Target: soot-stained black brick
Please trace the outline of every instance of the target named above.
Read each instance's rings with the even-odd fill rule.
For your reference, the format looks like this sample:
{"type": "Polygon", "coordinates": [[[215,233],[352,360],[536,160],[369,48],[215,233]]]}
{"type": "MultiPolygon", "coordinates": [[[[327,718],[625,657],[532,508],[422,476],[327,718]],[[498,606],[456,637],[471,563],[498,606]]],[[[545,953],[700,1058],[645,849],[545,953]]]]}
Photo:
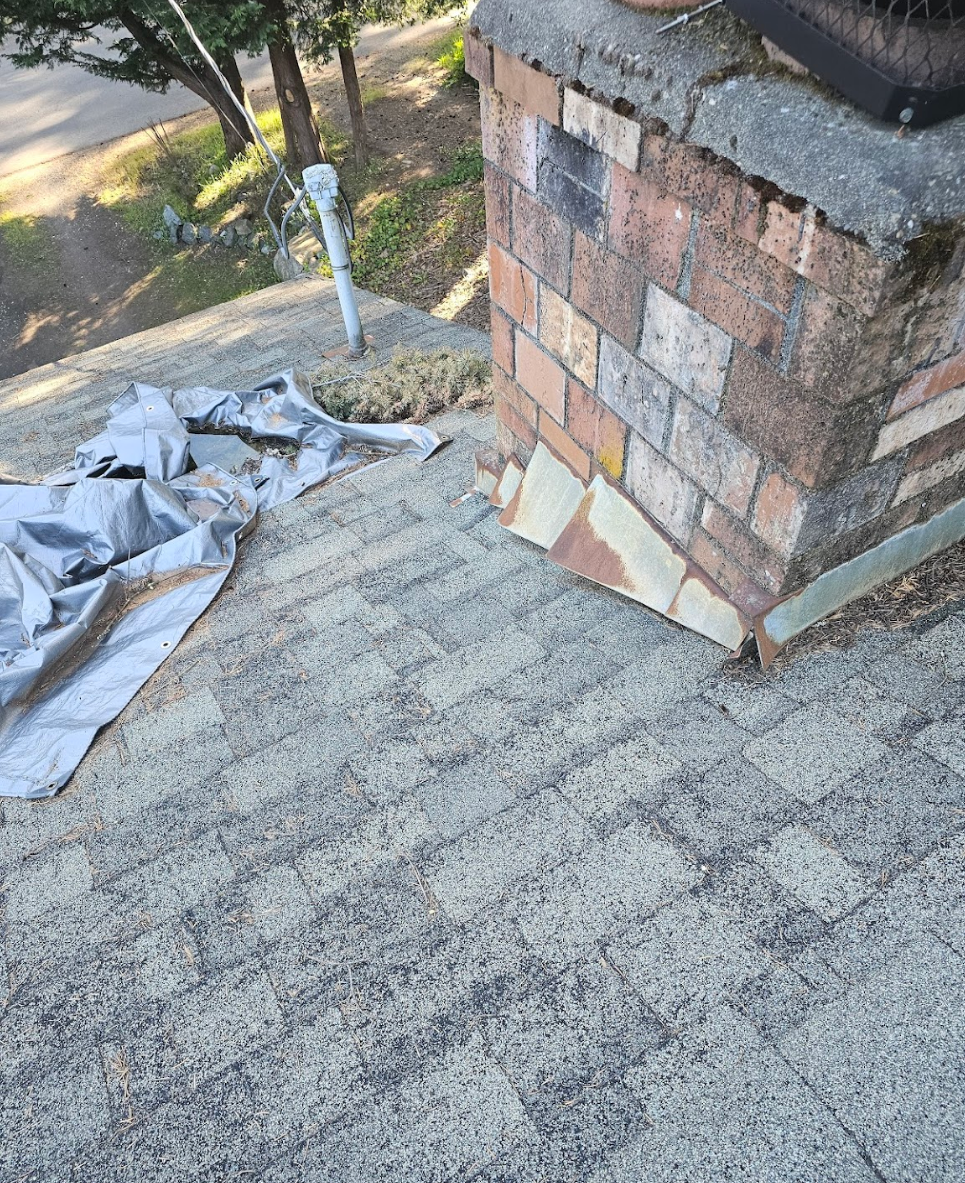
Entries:
{"type": "Polygon", "coordinates": [[[586,144],[556,127],[543,123],[541,127],[541,138],[539,146],[540,161],[551,165],[599,196],[604,196],[607,174],[607,162],[601,154],[586,144]]]}
{"type": "Polygon", "coordinates": [[[585,187],[548,161],[542,161],[539,172],[538,195],[542,201],[565,220],[592,238],[597,238],[604,223],[604,202],[600,195],[585,187]]]}

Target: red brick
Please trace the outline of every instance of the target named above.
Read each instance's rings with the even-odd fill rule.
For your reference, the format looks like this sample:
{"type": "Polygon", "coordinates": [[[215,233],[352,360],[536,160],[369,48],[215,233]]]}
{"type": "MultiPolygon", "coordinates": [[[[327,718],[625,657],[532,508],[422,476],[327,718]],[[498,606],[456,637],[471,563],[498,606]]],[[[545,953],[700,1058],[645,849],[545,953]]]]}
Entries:
{"type": "Polygon", "coordinates": [[[590,457],[554,419],[541,409],[539,417],[539,434],[554,451],[572,467],[577,474],[585,480],[590,479],[590,457]]]}
{"type": "Polygon", "coordinates": [[[746,182],[740,182],[736,203],[733,226],[735,234],[757,248],[763,229],[766,211],[766,206],[758,190],[746,182]]]}
{"type": "Polygon", "coordinates": [[[492,360],[505,371],[510,374],[514,373],[515,363],[514,323],[501,313],[493,303],[491,310],[492,348],[492,360]]]}
{"type": "Polygon", "coordinates": [[[566,223],[541,203],[522,190],[516,188],[513,194],[513,246],[516,254],[542,278],[564,295],[568,294],[571,251],[571,232],[566,223]]]}
{"type": "Polygon", "coordinates": [[[494,366],[494,408],[497,421],[497,432],[502,425],[513,438],[513,445],[508,448],[500,441],[500,453],[505,456],[514,451],[523,456],[516,442],[522,445],[522,449],[531,452],[535,446],[537,438],[536,425],[538,421],[538,408],[510,377],[494,366]]]}
{"type": "Polygon", "coordinates": [[[843,234],[823,225],[808,211],[793,211],[777,202],[768,204],[765,228],[760,241],[760,248],[818,286],[839,297],[865,315],[872,316],[877,309],[893,269],[891,265],[875,257],[869,249],[843,234]]]}
{"type": "Polygon", "coordinates": [[[495,89],[516,102],[529,113],[536,114],[553,125],[560,125],[560,98],[555,79],[495,46],[493,53],[493,75],[495,89]]]}
{"type": "Polygon", "coordinates": [[[545,284],[539,284],[539,340],[573,374],[588,387],[596,387],[598,352],[598,330],[592,322],[575,310],[569,302],[545,284]]]}
{"type": "Polygon", "coordinates": [[[787,557],[793,555],[807,509],[803,490],[777,472],[773,472],[765,480],[757,497],[752,526],[754,533],[772,550],[787,557]]]}
{"type": "Polygon", "coordinates": [[[488,238],[506,248],[510,247],[511,211],[511,181],[488,162],[484,166],[484,181],[486,208],[486,221],[488,238]]]}
{"type": "Polygon", "coordinates": [[[899,390],[888,411],[888,419],[892,419],[918,405],[949,390],[965,385],[965,351],[914,375],[899,390]]]}
{"type": "Polygon", "coordinates": [[[712,221],[728,228],[733,224],[736,201],[740,183],[739,178],[708,151],[690,144],[679,143],[661,135],[650,134],[645,137],[640,171],[647,174],[657,185],[702,212],[712,221]]]}
{"type": "Polygon", "coordinates": [[[641,264],[649,276],[671,290],[676,287],[690,231],[691,209],[686,202],[667,193],[645,177],[628,171],[618,164],[613,165],[608,240],[609,246],[620,254],[641,264]]]}
{"type": "Polygon", "coordinates": [[[785,328],[785,320],[777,313],[756,302],[715,274],[696,266],[693,271],[689,299],[690,306],[735,338],[773,362],[779,360],[785,328]]]}
{"type": "Polygon", "coordinates": [[[913,448],[906,463],[907,470],[912,470],[927,466],[954,453],[965,450],[965,420],[960,420],[944,427],[924,438],[913,448]]]}
{"type": "Polygon", "coordinates": [[[628,261],[578,231],[575,235],[571,298],[574,304],[592,318],[631,351],[635,349],[639,333],[644,290],[644,285],[636,268],[628,261]]]}
{"type": "Polygon", "coordinates": [[[874,393],[861,384],[855,365],[862,333],[868,322],[851,305],[835,298],[819,288],[809,284],[803,300],[796,338],[793,344],[788,372],[792,378],[836,401],[845,402],[874,393]]]}
{"type": "Polygon", "coordinates": [[[915,312],[917,321],[911,343],[905,352],[905,362],[909,371],[922,366],[928,366],[957,352],[965,345],[965,276],[959,279],[941,283],[927,291],[923,300],[919,291],[913,305],[908,306],[906,317],[915,312]]]}
{"type": "Polygon", "coordinates": [[[723,412],[724,422],[736,435],[782,465],[793,477],[809,487],[823,487],[849,475],[865,462],[877,436],[880,423],[880,399],[865,400],[842,407],[822,400],[801,385],[781,375],[761,359],[745,350],[737,348],[734,355],[723,412]]]}
{"type": "Polygon", "coordinates": [[[493,302],[506,312],[509,318],[531,332],[536,332],[537,320],[536,280],[533,274],[514,257],[494,243],[490,243],[489,250],[490,274],[490,291],[493,302]]]}
{"type": "Polygon", "coordinates": [[[798,278],[794,272],[768,255],[752,246],[743,239],[718,227],[704,223],[700,227],[697,237],[694,258],[695,264],[723,278],[745,293],[785,314],[790,311],[798,278]]]}
{"type": "Polygon", "coordinates": [[[494,393],[497,397],[501,405],[512,407],[521,420],[529,425],[532,429],[536,428],[538,420],[538,408],[534,401],[510,375],[501,370],[498,366],[494,366],[493,373],[493,383],[494,393]]]}
{"type": "Polygon", "coordinates": [[[530,461],[536,442],[536,437],[534,433],[528,431],[526,440],[515,434],[510,425],[498,418],[496,424],[496,441],[499,454],[504,460],[515,454],[525,467],[530,461]]]}
{"type": "Polygon", "coordinates": [[[782,591],[786,573],[784,563],[748,531],[745,524],[738,521],[708,498],[705,504],[701,521],[702,527],[714,541],[752,577],[757,584],[770,594],[778,594],[782,591]]]}
{"type": "Polygon", "coordinates": [[[488,45],[475,33],[467,32],[464,37],[465,66],[467,74],[476,79],[482,88],[490,88],[493,84],[493,57],[492,48],[488,45]]]}
{"type": "Polygon", "coordinates": [[[480,93],[482,144],[484,158],[496,166],[527,189],[535,191],[537,182],[538,144],[538,116],[526,112],[520,105],[492,90],[482,89],[480,93]]]}
{"type": "Polygon", "coordinates": [[[725,593],[747,617],[752,617],[773,604],[773,596],[762,590],[731,556],[702,527],[698,527],[691,538],[688,548],[689,555],[725,593]]]}
{"type": "Polygon", "coordinates": [[[563,369],[536,344],[521,332],[516,337],[516,378],[523,389],[530,395],[560,423],[565,420],[565,374],[563,369]]]}
{"type": "Polygon", "coordinates": [[[909,328],[915,305],[915,300],[896,299],[885,304],[875,316],[860,322],[860,335],[850,369],[849,384],[852,398],[871,392],[880,393],[887,387],[907,379],[915,367],[910,357],[908,344],[909,328]]]}
{"type": "Polygon", "coordinates": [[[572,379],[568,382],[566,404],[566,426],[571,437],[598,462],[602,468],[612,476],[619,479],[623,470],[627,428],[624,423],[605,407],[577,381],[572,379]]]}

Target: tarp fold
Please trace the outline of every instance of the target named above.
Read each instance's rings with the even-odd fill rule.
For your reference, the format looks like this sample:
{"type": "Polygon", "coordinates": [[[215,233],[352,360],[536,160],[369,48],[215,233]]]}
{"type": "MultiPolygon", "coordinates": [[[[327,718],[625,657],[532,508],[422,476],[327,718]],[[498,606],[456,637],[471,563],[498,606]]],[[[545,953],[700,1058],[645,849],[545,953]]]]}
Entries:
{"type": "Polygon", "coordinates": [[[252,391],[228,392],[199,387],[171,392],[135,381],[109,408],[105,430],[76,448],[73,467],[30,485],[0,478],[0,795],[37,798],[51,795],[70,778],[99,728],[114,718],[171,652],[222,587],[234,564],[239,540],[255,525],[257,514],[347,470],[403,452],[427,459],[443,442],[430,429],[421,426],[344,424],[325,414],[313,400],[309,380],[294,370],[274,375],[252,391]],[[254,439],[280,439],[296,446],[293,455],[262,455],[256,472],[232,474],[208,463],[190,470],[192,433],[242,431],[254,439]]]}

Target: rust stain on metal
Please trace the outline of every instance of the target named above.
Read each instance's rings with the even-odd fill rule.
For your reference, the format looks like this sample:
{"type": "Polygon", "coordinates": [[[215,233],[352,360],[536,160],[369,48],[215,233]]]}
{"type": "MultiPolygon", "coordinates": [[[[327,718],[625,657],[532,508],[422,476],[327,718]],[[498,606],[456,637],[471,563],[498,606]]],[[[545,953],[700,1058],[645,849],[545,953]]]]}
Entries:
{"type": "Polygon", "coordinates": [[[517,514],[519,512],[520,486],[509,502],[503,510],[498,519],[498,523],[506,528],[512,528],[516,520],[517,514]]]}
{"type": "Polygon", "coordinates": [[[529,541],[545,548],[551,547],[575,512],[586,490],[585,484],[561,457],[540,441],[537,445],[530,463],[514,496],[499,518],[499,524],[529,541]]]}
{"type": "Polygon", "coordinates": [[[570,520],[546,556],[567,569],[621,593],[734,651],[749,633],[750,621],[723,591],[619,486],[600,475],[596,476],[570,520]]]}
{"type": "Polygon", "coordinates": [[[785,642],[780,644],[773,641],[768,634],[763,621],[756,621],[754,630],[762,669],[767,669],[784,646],[785,642]]]}
{"type": "Polygon", "coordinates": [[[478,490],[474,488],[469,490],[460,496],[454,499],[449,502],[450,507],[455,508],[461,505],[470,499],[478,495],[478,490]]]}
{"type": "Polygon", "coordinates": [[[508,460],[494,488],[489,496],[490,503],[502,509],[506,507],[512,499],[517,491],[525,473],[524,467],[515,455],[511,455],[508,460]]]}
{"type": "Polygon", "coordinates": [[[820,575],[810,584],[784,597],[754,617],[754,626],[762,663],[766,667],[789,641],[810,626],[850,602],[916,566],[927,558],[961,541],[965,535],[965,497],[926,521],[909,527],[856,557],[820,575]]]}
{"type": "Polygon", "coordinates": [[[571,521],[564,529],[547,557],[564,568],[577,572],[592,571],[594,580],[613,589],[631,585],[632,581],[627,567],[618,551],[608,543],[598,534],[590,520],[591,499],[588,493],[581,502],[571,521]]]}
{"type": "MultiPolygon", "coordinates": [[[[601,570],[591,561],[584,561],[583,548],[570,545],[571,559],[563,559],[555,545],[548,557],[575,572],[620,592],[665,614],[674,598],[686,571],[685,560],[675,549],[670,539],[651,523],[639,507],[618,487],[598,475],[591,484],[581,505],[582,517],[592,529],[594,537],[603,540],[619,557],[619,567],[610,562],[601,570]]],[[[582,535],[586,533],[579,521],[567,530],[582,535]]]]}
{"type": "Polygon", "coordinates": [[[475,454],[475,487],[477,491],[488,498],[493,492],[498,482],[503,469],[498,454],[494,448],[479,449],[475,454]]]}
{"type": "Polygon", "coordinates": [[[701,569],[688,559],[687,568],[688,574],[667,614],[671,618],[735,651],[742,647],[750,631],[750,622],[701,569]]]}

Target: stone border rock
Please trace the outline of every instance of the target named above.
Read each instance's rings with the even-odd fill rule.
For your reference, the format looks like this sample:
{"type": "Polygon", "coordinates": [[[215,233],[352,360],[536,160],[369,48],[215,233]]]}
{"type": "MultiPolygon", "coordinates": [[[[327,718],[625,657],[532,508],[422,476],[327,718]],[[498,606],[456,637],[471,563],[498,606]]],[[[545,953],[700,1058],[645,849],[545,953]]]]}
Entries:
{"type": "Polygon", "coordinates": [[[156,231],[154,236],[158,241],[168,238],[172,245],[182,245],[189,246],[206,245],[216,242],[226,247],[260,251],[263,255],[271,255],[272,249],[263,233],[255,230],[249,218],[238,218],[217,229],[210,226],[186,221],[169,205],[165,205],[162,215],[164,229],[156,231]]]}

